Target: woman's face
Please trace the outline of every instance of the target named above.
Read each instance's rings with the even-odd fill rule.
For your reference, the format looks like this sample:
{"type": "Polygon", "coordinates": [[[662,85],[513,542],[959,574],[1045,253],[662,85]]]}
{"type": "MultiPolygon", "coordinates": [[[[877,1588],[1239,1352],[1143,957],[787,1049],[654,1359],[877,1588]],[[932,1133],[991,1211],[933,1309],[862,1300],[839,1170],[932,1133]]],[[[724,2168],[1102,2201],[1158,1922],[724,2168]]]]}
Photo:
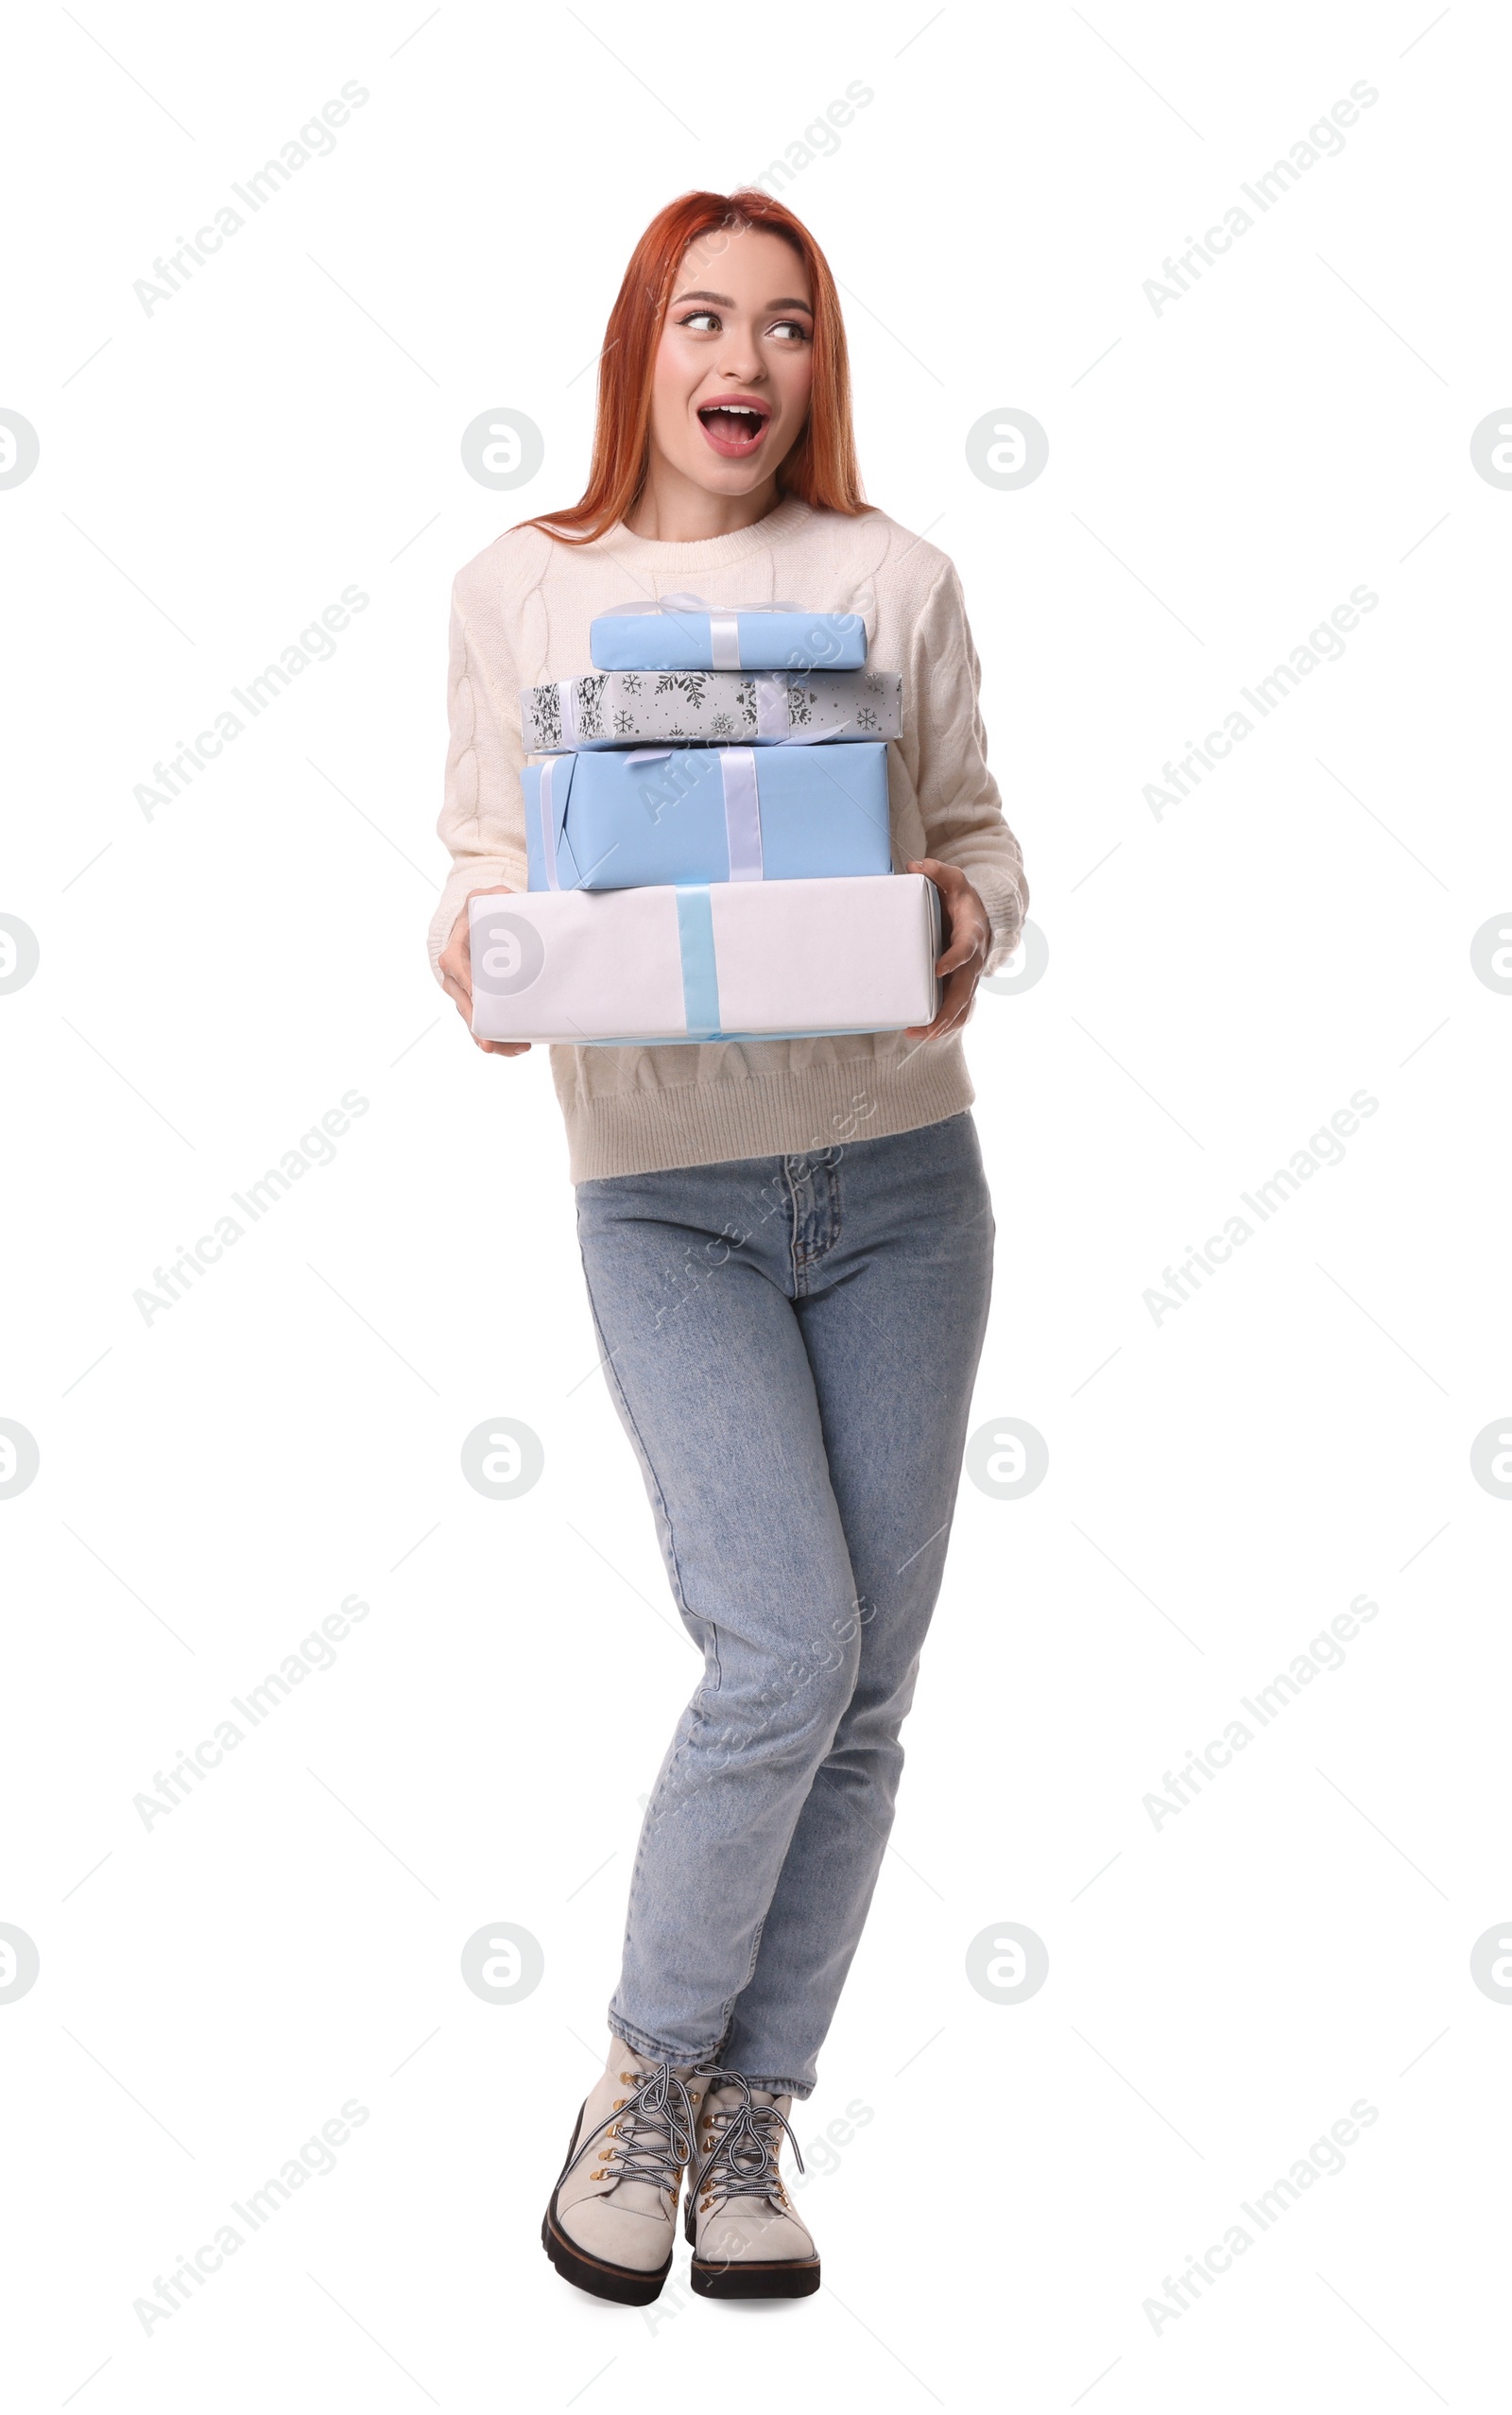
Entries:
{"type": "Polygon", "coordinates": [[[747,495],[771,478],[802,432],[811,393],[814,319],[809,281],[799,253],[786,241],[764,229],[714,230],[694,240],[679,267],[655,364],[651,415],[651,445],[669,466],[707,492],[729,496],[747,495]]]}

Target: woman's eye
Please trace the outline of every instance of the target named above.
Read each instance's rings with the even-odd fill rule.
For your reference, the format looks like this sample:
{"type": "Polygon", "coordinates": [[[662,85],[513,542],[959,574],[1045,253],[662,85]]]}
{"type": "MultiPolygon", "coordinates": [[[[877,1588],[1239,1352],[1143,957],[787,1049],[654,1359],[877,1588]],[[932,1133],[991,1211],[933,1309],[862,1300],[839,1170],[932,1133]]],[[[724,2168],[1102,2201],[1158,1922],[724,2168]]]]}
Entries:
{"type": "MultiPolygon", "coordinates": [[[[686,330],[693,332],[720,332],[722,323],[719,314],[713,309],[701,308],[686,313],[679,322],[686,330]]],[[[810,331],[806,322],[796,319],[783,319],[772,323],[767,332],[774,336],[802,342],[810,339],[810,331]]]]}

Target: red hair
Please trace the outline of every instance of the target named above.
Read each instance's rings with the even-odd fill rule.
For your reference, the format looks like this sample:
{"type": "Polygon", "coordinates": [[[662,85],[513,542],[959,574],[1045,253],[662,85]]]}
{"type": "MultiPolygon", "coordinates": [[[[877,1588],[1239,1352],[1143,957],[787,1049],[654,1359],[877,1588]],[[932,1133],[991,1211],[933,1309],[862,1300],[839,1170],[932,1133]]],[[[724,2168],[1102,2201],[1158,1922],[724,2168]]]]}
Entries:
{"type": "Polygon", "coordinates": [[[847,347],[837,290],[824,255],[805,227],[783,204],[757,189],[742,189],[727,197],[708,192],[688,192],[664,207],[647,226],[631,256],[609,319],[599,363],[597,415],[588,484],[577,505],[526,522],[569,543],[588,543],[624,520],[644,488],[649,457],[651,401],[655,358],[676,274],[690,246],[701,235],[762,229],[789,242],[807,270],[814,303],[813,384],[806,425],[778,472],[780,489],[812,506],[853,516],[874,509],[864,501],[855,456],[847,347]]]}

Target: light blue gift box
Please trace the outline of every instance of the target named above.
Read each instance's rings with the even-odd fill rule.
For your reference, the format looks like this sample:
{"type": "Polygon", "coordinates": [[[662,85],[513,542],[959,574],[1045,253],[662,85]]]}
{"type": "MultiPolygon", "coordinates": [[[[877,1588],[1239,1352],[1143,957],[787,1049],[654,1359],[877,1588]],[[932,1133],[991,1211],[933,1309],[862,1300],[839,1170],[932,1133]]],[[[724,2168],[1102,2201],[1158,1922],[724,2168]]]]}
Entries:
{"type": "Polygon", "coordinates": [[[608,889],[756,880],[777,881],[886,874],[891,871],[886,746],[878,742],[839,746],[778,745],[564,753],[523,769],[530,890],[608,889]]]}
{"type": "Polygon", "coordinates": [[[866,627],[860,614],[812,612],[787,602],[765,607],[713,607],[694,595],[675,595],[655,603],[627,605],[593,619],[590,635],[591,662],[599,670],[761,670],[862,667],[867,658],[866,627]]]}

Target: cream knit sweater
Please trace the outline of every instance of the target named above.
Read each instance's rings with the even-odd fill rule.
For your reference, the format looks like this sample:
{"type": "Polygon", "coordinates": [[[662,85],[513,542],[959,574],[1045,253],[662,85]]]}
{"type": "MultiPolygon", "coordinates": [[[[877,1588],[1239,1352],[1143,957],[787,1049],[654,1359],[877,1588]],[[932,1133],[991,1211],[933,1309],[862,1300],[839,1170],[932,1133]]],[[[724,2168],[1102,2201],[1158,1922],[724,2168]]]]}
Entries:
{"type": "MultiPolygon", "coordinates": [[[[454,591],[449,686],[451,735],[438,831],[454,860],[428,934],[432,971],[469,890],[496,884],[527,887],[519,690],[590,670],[589,622],[612,605],[689,591],[720,607],[792,599],[805,610],[863,614],[869,667],[902,673],[904,736],[888,747],[894,864],[932,855],[964,869],[992,919],[994,964],[1015,945],[1027,900],[1022,859],[986,762],[978,668],[958,578],[948,557],[879,512],[850,518],[787,499],[757,525],[727,536],[686,543],[640,539],[622,526],[587,546],[567,546],[528,526],[504,534],[461,570],[454,591]]],[[[888,1032],[813,1041],[552,1049],[553,1076],[567,1123],[572,1181],[810,1150],[844,1141],[914,1130],[964,1110],[973,1097],[958,1037],[923,1044],[888,1032]]]]}

